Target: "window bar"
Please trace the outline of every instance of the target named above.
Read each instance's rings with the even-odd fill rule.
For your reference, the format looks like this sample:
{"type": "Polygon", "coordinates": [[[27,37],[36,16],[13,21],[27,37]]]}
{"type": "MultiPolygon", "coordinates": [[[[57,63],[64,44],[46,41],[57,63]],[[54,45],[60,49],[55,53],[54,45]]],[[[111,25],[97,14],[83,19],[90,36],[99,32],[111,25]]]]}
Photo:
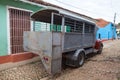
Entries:
{"type": "MultiPolygon", "coordinates": [[[[19,42],[19,32],[18,28],[19,30],[19,26],[17,22],[16,23],[16,27],[18,31],[15,32],[16,33],[15,36],[17,36],[17,42],[16,40],[17,45],[16,43],[17,46],[19,42]],[[17,35],[17,33],[18,33],[18,34],[17,35]]],[[[16,17],[15,21],[17,21],[19,19],[17,13],[18,15],[18,10],[16,10],[16,17]]],[[[18,48],[16,50],[16,54],[19,50],[19,47],[15,47],[18,48]]]]}
{"type": "MultiPolygon", "coordinates": [[[[15,16],[15,24],[16,26],[14,27],[18,29],[19,27],[17,23],[17,18],[18,20],[17,16],[18,12],[19,11],[15,10],[16,13],[15,14],[16,18],[15,16]]],[[[17,37],[16,44],[14,45],[17,45],[19,39],[17,33],[18,33],[15,28],[15,37],[17,37]]],[[[18,51],[18,47],[16,47],[16,53],[18,51]]]]}
{"type": "Polygon", "coordinates": [[[35,24],[35,20],[33,20],[33,31],[35,31],[35,26],[36,28],[35,24]]]}
{"type": "Polygon", "coordinates": [[[86,33],[85,32],[85,23],[83,21],[83,29],[82,34],[86,33]]]}
{"type": "Polygon", "coordinates": [[[76,21],[74,21],[74,27],[73,25],[74,31],[75,33],[76,31],[76,21]]]}
{"type": "Polygon", "coordinates": [[[51,19],[51,31],[53,31],[53,27],[54,21],[54,13],[52,13],[51,16],[52,16],[51,19]]]}
{"type": "Polygon", "coordinates": [[[13,17],[12,15],[13,26],[10,28],[13,29],[12,33],[13,33],[11,38],[12,42],[11,46],[12,44],[12,54],[14,50],[13,42],[14,30],[14,17],[15,11],[13,9],[12,11],[13,17]]]}
{"type": "Polygon", "coordinates": [[[65,18],[66,17],[62,16],[62,24],[61,29],[64,34],[65,32],[65,24],[64,26],[65,22],[65,18]]]}
{"type": "Polygon", "coordinates": [[[45,31],[47,31],[47,24],[46,22],[46,27],[45,31]]]}
{"type": "MultiPolygon", "coordinates": [[[[17,39],[16,38],[15,34],[16,32],[15,33],[16,25],[16,10],[14,8],[15,13],[14,14],[14,34],[13,38],[17,39]]],[[[15,49],[14,53],[16,53],[16,48],[17,48],[15,44],[13,44],[13,46],[15,49]]],[[[17,42],[17,40],[14,41],[17,42]]]]}

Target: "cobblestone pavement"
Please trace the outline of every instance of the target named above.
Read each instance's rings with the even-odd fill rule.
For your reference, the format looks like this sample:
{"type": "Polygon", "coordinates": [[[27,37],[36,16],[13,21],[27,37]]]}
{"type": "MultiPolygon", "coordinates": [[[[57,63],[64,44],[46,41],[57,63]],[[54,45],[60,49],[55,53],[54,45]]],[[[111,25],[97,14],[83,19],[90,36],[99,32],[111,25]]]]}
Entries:
{"type": "Polygon", "coordinates": [[[55,76],[51,78],[46,72],[41,62],[41,61],[36,62],[28,64],[22,66],[16,67],[2,71],[0,71],[0,80],[120,80],[120,40],[115,40],[111,41],[105,41],[104,44],[104,49],[102,53],[103,54],[97,55],[91,55],[87,56],[90,58],[87,58],[85,63],[82,67],[78,68],[73,68],[69,67],[64,70],[62,70],[61,74],[55,75],[55,76]]]}
{"type": "Polygon", "coordinates": [[[42,78],[47,76],[47,74],[41,62],[42,61],[37,61],[39,62],[32,63],[25,65],[17,67],[16,67],[2,71],[0,73],[0,80],[38,80],[42,79],[42,78]]]}

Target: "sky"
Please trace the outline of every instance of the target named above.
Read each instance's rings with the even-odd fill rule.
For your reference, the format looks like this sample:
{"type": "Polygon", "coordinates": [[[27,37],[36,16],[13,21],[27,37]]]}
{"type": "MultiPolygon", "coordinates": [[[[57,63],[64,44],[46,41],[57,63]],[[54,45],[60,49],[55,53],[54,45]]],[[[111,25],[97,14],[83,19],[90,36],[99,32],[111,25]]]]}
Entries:
{"type": "Polygon", "coordinates": [[[87,16],[89,16],[93,18],[102,18],[110,22],[113,22],[114,18],[114,14],[116,13],[116,16],[115,23],[119,23],[120,21],[120,0],[42,0],[56,5],[57,5],[64,8],[72,10],[79,13],[83,14],[87,16]]]}

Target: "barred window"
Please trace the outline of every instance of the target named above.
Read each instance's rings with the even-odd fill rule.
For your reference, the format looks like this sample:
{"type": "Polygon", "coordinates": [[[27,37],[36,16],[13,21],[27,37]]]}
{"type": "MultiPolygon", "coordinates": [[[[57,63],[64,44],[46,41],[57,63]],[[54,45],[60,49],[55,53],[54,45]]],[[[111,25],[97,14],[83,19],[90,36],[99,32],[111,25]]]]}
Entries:
{"type": "Polygon", "coordinates": [[[34,31],[50,31],[50,23],[41,22],[35,21],[33,25],[34,25],[34,31]]]}
{"type": "Polygon", "coordinates": [[[75,20],[69,18],[65,18],[65,19],[66,32],[71,32],[82,33],[83,31],[83,22],[75,20]]]}
{"type": "Polygon", "coordinates": [[[16,9],[10,8],[9,9],[9,14],[10,18],[9,16],[10,20],[10,27],[9,25],[10,29],[10,45],[11,53],[15,53],[24,52],[23,47],[23,32],[26,31],[30,31],[31,27],[31,22],[30,18],[31,12],[24,11],[16,9]]]}
{"type": "Polygon", "coordinates": [[[87,23],[85,23],[85,33],[94,33],[95,26],[91,24],[87,23]]]}

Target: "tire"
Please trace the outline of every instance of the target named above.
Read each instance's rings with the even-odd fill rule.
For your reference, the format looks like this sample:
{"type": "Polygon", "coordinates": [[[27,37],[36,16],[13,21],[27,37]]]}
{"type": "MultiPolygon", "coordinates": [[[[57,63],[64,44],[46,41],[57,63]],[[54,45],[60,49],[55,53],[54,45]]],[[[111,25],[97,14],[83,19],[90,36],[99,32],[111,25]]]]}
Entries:
{"type": "Polygon", "coordinates": [[[103,45],[101,43],[100,48],[97,52],[97,54],[101,54],[103,49],[103,45]]]}
{"type": "Polygon", "coordinates": [[[84,64],[85,60],[85,56],[84,52],[80,52],[82,53],[79,53],[76,64],[76,67],[80,67],[84,64]]]}

